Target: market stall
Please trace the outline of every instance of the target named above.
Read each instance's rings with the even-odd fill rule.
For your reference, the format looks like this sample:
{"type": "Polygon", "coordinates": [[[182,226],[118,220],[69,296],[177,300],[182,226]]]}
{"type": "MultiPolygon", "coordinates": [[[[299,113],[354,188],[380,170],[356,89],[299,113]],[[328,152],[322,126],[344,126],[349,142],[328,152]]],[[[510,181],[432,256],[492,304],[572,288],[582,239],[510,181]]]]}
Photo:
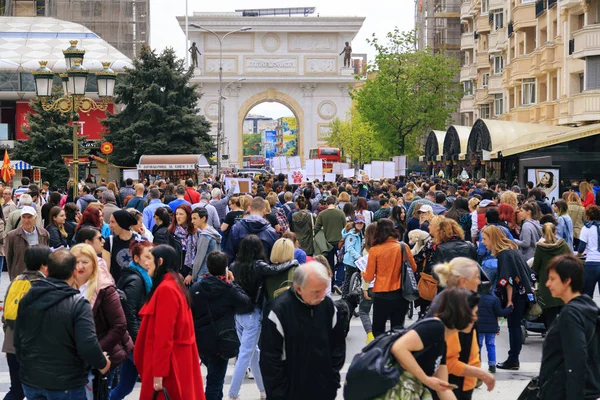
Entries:
{"type": "Polygon", "coordinates": [[[204,173],[210,171],[210,165],[205,155],[142,155],[137,166],[140,180],[147,179],[150,181],[169,178],[171,182],[178,183],[182,180],[190,178],[197,182],[202,178],[204,173]]]}

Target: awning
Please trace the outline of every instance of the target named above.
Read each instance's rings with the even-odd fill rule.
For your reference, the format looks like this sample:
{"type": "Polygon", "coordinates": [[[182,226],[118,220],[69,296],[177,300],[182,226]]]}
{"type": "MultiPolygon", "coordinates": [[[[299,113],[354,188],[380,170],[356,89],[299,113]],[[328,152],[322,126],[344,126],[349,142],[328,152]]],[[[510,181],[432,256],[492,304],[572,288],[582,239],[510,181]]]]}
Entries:
{"type": "Polygon", "coordinates": [[[464,160],[467,149],[467,145],[471,127],[458,125],[452,125],[447,130],[443,145],[443,156],[445,160],[449,160],[453,159],[464,160]]]}
{"type": "Polygon", "coordinates": [[[26,162],[19,160],[11,160],[11,166],[16,170],[30,170],[34,168],[34,167],[26,162]]]}
{"type": "Polygon", "coordinates": [[[440,149],[442,149],[444,140],[446,133],[445,131],[431,130],[428,135],[426,140],[425,149],[425,161],[435,161],[440,154],[440,149]]]}
{"type": "Polygon", "coordinates": [[[561,129],[561,131],[549,134],[545,134],[533,133],[524,135],[511,142],[507,143],[502,147],[491,153],[491,158],[497,158],[500,152],[504,157],[541,148],[600,134],[600,124],[594,124],[575,128],[565,127],[555,127],[561,129]]]}
{"type": "Polygon", "coordinates": [[[204,155],[142,155],[139,160],[137,167],[138,170],[193,170],[210,168],[210,164],[204,155]]]}

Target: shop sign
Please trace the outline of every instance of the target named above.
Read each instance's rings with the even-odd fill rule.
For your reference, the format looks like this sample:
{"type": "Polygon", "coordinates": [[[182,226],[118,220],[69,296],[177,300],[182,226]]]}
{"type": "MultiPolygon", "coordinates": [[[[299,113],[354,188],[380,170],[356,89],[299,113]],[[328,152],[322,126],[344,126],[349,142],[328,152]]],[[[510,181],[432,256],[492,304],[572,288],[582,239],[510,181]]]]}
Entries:
{"type": "Polygon", "coordinates": [[[137,167],[138,170],[195,170],[197,165],[193,164],[138,164],[137,167]]]}
{"type": "Polygon", "coordinates": [[[100,149],[103,154],[108,155],[112,153],[114,149],[112,143],[107,141],[101,144],[100,149]]]}

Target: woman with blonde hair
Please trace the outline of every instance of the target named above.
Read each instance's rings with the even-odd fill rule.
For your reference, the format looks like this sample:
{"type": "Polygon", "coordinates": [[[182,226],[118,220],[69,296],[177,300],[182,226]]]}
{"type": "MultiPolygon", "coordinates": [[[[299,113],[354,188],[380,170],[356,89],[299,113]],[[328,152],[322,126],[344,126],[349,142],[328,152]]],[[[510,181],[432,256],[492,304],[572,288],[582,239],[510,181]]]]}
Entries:
{"type": "Polygon", "coordinates": [[[505,191],[500,197],[500,202],[503,203],[511,205],[515,211],[518,207],[518,200],[517,195],[515,192],[511,191],[505,191]]]}
{"type": "Polygon", "coordinates": [[[477,209],[480,201],[477,197],[472,197],[468,202],[468,206],[471,217],[471,239],[474,244],[477,239],[479,231],[478,230],[478,218],[477,209]]]}
{"type": "MultiPolygon", "coordinates": [[[[97,255],[93,247],[87,244],[79,244],[73,247],[70,251],[76,259],[76,282],[82,295],[88,300],[92,308],[97,337],[103,351],[108,353],[111,363],[111,369],[108,374],[110,382],[115,369],[124,361],[133,349],[133,343],[127,331],[127,322],[121,304],[119,295],[116,290],[115,283],[106,266],[100,266],[97,255]]],[[[93,388],[90,373],[90,381],[85,390],[91,395],[93,388]]]]}
{"type": "Polygon", "coordinates": [[[270,267],[272,275],[265,277],[264,285],[266,290],[266,297],[267,301],[273,300],[278,290],[285,286],[284,283],[291,280],[294,271],[299,265],[298,261],[294,259],[295,244],[289,239],[285,238],[279,238],[274,244],[271,252],[270,259],[271,264],[270,267]]]}
{"type": "Polygon", "coordinates": [[[568,209],[567,213],[572,220],[573,228],[573,248],[577,250],[579,243],[579,239],[581,231],[584,226],[585,222],[585,210],[578,195],[574,192],[570,192],[568,195],[567,202],[568,209]]]}
{"type": "Polygon", "coordinates": [[[430,222],[429,228],[435,247],[431,260],[432,264],[436,264],[448,262],[457,257],[464,257],[476,260],[477,255],[475,246],[471,243],[464,240],[464,233],[458,222],[452,219],[441,216],[434,216],[430,222]]]}
{"type": "Polygon", "coordinates": [[[343,211],[345,204],[350,202],[350,197],[348,193],[346,192],[342,192],[339,194],[337,208],[338,208],[343,211]]]}
{"type": "Polygon", "coordinates": [[[496,368],[515,370],[520,369],[519,357],[522,346],[522,340],[521,321],[526,311],[529,302],[528,297],[533,291],[531,280],[531,271],[523,255],[518,249],[517,245],[505,236],[501,229],[493,225],[487,225],[482,232],[482,242],[497,260],[498,281],[497,288],[503,308],[513,305],[513,310],[507,319],[508,323],[510,348],[507,361],[498,364],[496,368]]]}
{"type": "Polygon", "coordinates": [[[571,254],[572,252],[567,242],[562,238],[557,238],[557,227],[553,224],[549,222],[543,225],[543,235],[536,247],[533,260],[532,269],[537,276],[538,282],[537,300],[543,310],[544,322],[547,330],[558,315],[564,304],[559,298],[553,298],[549,290],[546,286],[548,279],[548,266],[550,262],[554,257],[565,254],[571,254]]]}
{"type": "Polygon", "coordinates": [[[589,182],[584,181],[579,184],[580,196],[583,207],[587,207],[595,204],[595,196],[594,192],[593,187],[589,182]]]}

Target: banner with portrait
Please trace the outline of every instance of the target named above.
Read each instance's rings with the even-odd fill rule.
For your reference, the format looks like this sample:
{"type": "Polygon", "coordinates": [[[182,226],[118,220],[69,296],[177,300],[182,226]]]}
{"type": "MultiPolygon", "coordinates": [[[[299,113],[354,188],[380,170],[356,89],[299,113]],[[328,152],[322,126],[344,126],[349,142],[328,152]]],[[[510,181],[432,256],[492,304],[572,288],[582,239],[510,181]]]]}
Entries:
{"type": "Polygon", "coordinates": [[[555,167],[526,167],[527,175],[527,180],[533,182],[535,188],[541,189],[545,194],[550,204],[553,204],[560,199],[559,185],[560,181],[560,169],[555,167]]]}

